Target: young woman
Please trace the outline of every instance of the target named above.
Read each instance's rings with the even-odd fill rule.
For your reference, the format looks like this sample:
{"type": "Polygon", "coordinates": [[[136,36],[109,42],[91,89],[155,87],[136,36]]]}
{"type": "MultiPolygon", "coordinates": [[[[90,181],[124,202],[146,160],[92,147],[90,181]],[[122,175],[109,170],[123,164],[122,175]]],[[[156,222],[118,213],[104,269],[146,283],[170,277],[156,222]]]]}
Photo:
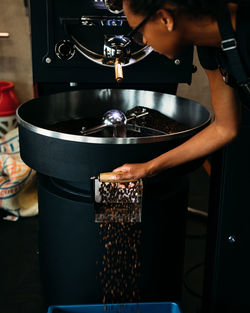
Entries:
{"type": "Polygon", "coordinates": [[[248,1],[244,1],[225,3],[221,0],[123,0],[123,8],[129,24],[132,28],[141,33],[144,44],[152,46],[154,50],[172,59],[176,58],[188,46],[193,44],[197,46],[200,62],[206,73],[209,81],[212,104],[214,115],[214,120],[209,126],[181,145],[145,163],[127,164],[115,169],[114,179],[134,179],[153,176],[161,171],[207,155],[228,144],[237,136],[241,119],[241,101],[248,105],[248,96],[249,86],[244,81],[244,91],[237,76],[241,69],[250,77],[250,60],[249,56],[250,46],[250,40],[249,5],[248,1]],[[237,51],[241,64],[240,69],[235,71],[232,67],[238,66],[238,60],[232,59],[226,54],[237,51]],[[225,39],[225,32],[229,37],[225,39]]]}

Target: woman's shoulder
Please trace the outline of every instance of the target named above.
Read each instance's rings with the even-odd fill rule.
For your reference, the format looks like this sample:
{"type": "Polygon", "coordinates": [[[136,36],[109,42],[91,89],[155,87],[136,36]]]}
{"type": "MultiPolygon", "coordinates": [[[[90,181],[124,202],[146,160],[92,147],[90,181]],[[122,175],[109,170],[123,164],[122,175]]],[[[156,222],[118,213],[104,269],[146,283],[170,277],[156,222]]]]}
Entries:
{"type": "MultiPolygon", "coordinates": [[[[250,20],[248,15],[250,11],[250,0],[240,0],[236,1],[227,1],[229,2],[233,2],[238,4],[237,16],[236,29],[236,36],[237,46],[240,56],[245,67],[248,73],[250,73],[250,55],[249,57],[250,51],[250,20]]],[[[200,46],[197,49],[199,59],[202,66],[206,69],[213,70],[218,68],[218,58],[224,57],[222,51],[220,48],[200,46]]]]}

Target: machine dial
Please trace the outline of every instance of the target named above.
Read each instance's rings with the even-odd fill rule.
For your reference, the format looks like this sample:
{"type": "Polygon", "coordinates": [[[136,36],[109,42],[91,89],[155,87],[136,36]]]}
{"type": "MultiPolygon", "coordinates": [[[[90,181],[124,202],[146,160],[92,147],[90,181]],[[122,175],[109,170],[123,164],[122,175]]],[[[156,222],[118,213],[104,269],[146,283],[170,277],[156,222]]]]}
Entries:
{"type": "Polygon", "coordinates": [[[122,1],[118,0],[105,0],[105,5],[108,10],[112,13],[114,14],[118,14],[122,12],[123,12],[122,3],[122,1]]]}
{"type": "Polygon", "coordinates": [[[55,46],[55,52],[58,58],[59,58],[63,60],[68,60],[72,58],[74,56],[75,52],[75,48],[72,42],[68,40],[61,40],[63,41],[59,41],[55,46]]]}

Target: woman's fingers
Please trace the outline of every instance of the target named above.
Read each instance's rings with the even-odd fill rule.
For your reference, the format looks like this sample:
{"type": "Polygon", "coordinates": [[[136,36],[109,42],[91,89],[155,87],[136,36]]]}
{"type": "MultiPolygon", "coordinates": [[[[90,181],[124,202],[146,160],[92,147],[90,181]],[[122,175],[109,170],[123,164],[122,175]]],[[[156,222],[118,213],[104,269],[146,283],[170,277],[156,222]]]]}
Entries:
{"type": "Polygon", "coordinates": [[[134,164],[124,164],[124,165],[113,170],[114,173],[120,172],[116,175],[121,179],[131,179],[131,180],[135,179],[139,179],[147,176],[147,167],[145,163],[136,163],[134,164]]]}
{"type": "Polygon", "coordinates": [[[119,172],[124,173],[128,173],[130,171],[131,165],[132,164],[125,164],[113,170],[113,172],[117,172],[115,173],[119,172]]]}
{"type": "Polygon", "coordinates": [[[122,174],[117,175],[113,176],[116,178],[113,180],[119,181],[121,182],[125,180],[125,182],[128,182],[129,180],[133,180],[138,178],[132,176],[131,174],[125,172],[122,174]]]}
{"type": "Polygon", "coordinates": [[[127,189],[129,189],[134,187],[135,185],[135,183],[134,182],[130,182],[128,183],[118,183],[118,187],[121,189],[129,188],[127,189]]]}
{"type": "Polygon", "coordinates": [[[116,177],[116,180],[128,179],[132,178],[130,172],[130,170],[127,165],[123,165],[123,166],[117,168],[112,171],[115,173],[114,177],[116,177]]]}

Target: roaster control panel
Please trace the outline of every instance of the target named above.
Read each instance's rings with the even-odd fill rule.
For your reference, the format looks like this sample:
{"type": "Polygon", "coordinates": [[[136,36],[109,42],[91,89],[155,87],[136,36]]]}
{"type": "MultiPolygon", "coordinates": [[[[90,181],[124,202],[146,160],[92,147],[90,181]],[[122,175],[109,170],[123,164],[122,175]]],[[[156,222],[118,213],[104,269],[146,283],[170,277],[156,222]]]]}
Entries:
{"type": "MultiPolygon", "coordinates": [[[[103,54],[104,48],[104,37],[125,34],[131,30],[123,13],[115,14],[109,11],[105,6],[104,1],[98,0],[30,0],[30,10],[32,49],[33,69],[33,74],[34,82],[58,83],[65,82],[96,83],[114,82],[114,69],[106,66],[101,66],[93,62],[78,52],[65,30],[65,23],[69,25],[71,33],[78,42],[94,52],[103,54]]],[[[186,53],[176,61],[170,60],[166,57],[153,52],[144,59],[130,66],[124,67],[124,84],[139,82],[143,84],[164,84],[182,82],[191,83],[193,50],[191,46],[186,53]]]]}

